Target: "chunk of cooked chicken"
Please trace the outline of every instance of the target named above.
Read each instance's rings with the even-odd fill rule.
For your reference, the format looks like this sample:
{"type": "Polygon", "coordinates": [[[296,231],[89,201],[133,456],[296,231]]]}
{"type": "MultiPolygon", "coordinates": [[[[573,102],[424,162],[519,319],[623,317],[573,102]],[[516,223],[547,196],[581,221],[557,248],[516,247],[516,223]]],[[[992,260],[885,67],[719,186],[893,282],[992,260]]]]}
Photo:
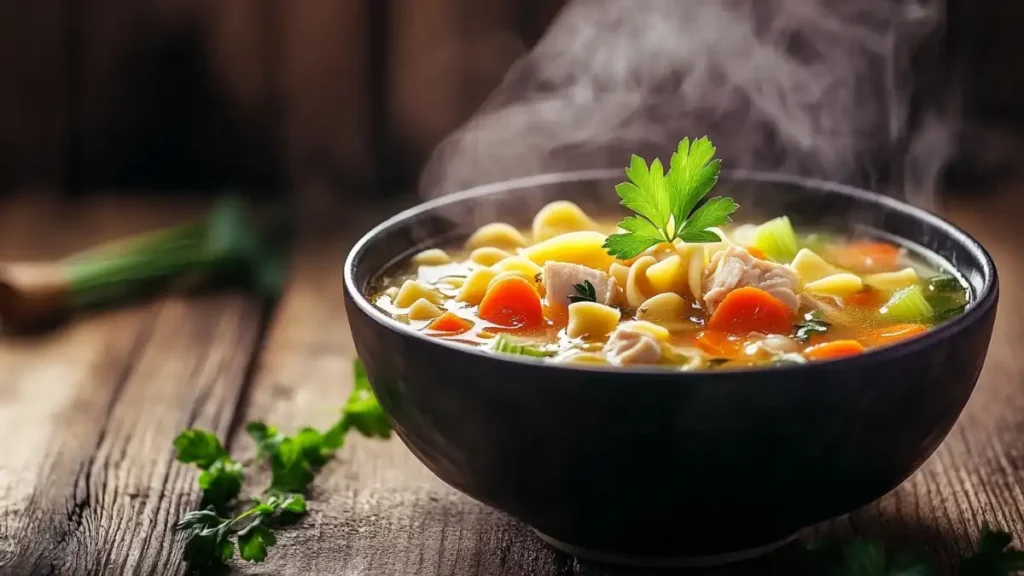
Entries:
{"type": "Polygon", "coordinates": [[[713,312],[729,292],[741,287],[750,286],[764,290],[781,301],[794,311],[798,310],[799,304],[796,292],[799,285],[796,273],[787,266],[755,258],[745,249],[739,246],[731,246],[714,255],[704,271],[703,285],[705,292],[704,299],[709,311],[713,312]]]}
{"type": "Polygon", "coordinates": [[[660,360],[662,354],[661,347],[657,339],[647,332],[625,327],[620,327],[611,336],[603,348],[608,362],[618,365],[655,364],[660,360]]]}
{"type": "Polygon", "coordinates": [[[549,261],[544,264],[543,279],[549,305],[554,305],[568,306],[571,302],[569,297],[578,294],[574,286],[588,281],[593,285],[597,303],[607,305],[613,305],[621,299],[622,291],[616,280],[604,272],[578,264],[549,261]]]}

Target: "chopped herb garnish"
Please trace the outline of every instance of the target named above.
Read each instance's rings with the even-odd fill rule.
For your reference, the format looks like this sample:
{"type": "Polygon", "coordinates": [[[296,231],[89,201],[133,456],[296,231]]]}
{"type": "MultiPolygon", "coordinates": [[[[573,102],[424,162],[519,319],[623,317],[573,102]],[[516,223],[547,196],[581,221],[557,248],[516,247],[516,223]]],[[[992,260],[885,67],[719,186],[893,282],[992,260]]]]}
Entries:
{"type": "Polygon", "coordinates": [[[925,298],[934,311],[932,320],[936,323],[942,322],[960,315],[965,311],[967,303],[967,291],[957,278],[949,274],[940,274],[930,279],[925,294],[925,298]]]}
{"type": "Polygon", "coordinates": [[[496,352],[532,357],[542,358],[554,356],[554,353],[542,349],[532,345],[517,342],[512,338],[504,334],[501,334],[494,338],[491,349],[496,352]]]}
{"type": "Polygon", "coordinates": [[[663,242],[670,243],[677,239],[699,243],[720,241],[719,236],[708,228],[722,225],[731,221],[730,215],[739,207],[731,198],[714,197],[695,210],[697,205],[717,182],[721,162],[714,158],[716,149],[705,136],[690,143],[689,138],[684,138],[671,158],[669,171],[666,175],[660,160],[656,159],[648,166],[645,160],[636,155],[632,156],[630,167],[625,170],[629,181],[616,185],[616,191],[621,199],[621,204],[637,215],[624,218],[618,225],[624,232],[609,236],[603,245],[608,254],[621,259],[633,258],[649,248],[663,242]]]}
{"type": "Polygon", "coordinates": [[[588,280],[584,280],[583,283],[572,285],[576,292],[576,294],[570,295],[569,299],[572,303],[583,302],[596,302],[596,290],[592,283],[588,280]]]}
{"type": "Polygon", "coordinates": [[[806,315],[804,320],[796,324],[796,329],[794,335],[794,339],[803,343],[808,342],[814,334],[822,334],[828,331],[831,326],[829,322],[823,320],[819,311],[812,311],[806,315]]]}
{"type": "Polygon", "coordinates": [[[261,563],[266,557],[267,549],[277,543],[273,529],[306,512],[305,492],[317,473],[335,451],[343,445],[346,432],[354,428],[365,436],[388,438],[391,432],[390,422],[374,395],[363,365],[357,359],[354,368],[354,388],[341,411],[341,418],[323,434],[312,427],[301,428],[294,436],[283,435],[276,427],[257,421],[248,423],[246,430],[258,446],[258,460],[270,463],[271,485],[247,508],[233,516],[222,517],[219,512],[227,510],[242,488],[242,465],[232,459],[215,435],[210,432],[194,429],[184,431],[173,441],[179,462],[194,464],[202,470],[198,482],[204,493],[206,509],[187,513],[175,527],[186,533],[186,559],[195,568],[219,567],[232,558],[236,547],[242,560],[261,563]]]}
{"type": "Polygon", "coordinates": [[[543,272],[539,272],[534,275],[534,280],[536,284],[541,284],[543,280],[543,272]]]}

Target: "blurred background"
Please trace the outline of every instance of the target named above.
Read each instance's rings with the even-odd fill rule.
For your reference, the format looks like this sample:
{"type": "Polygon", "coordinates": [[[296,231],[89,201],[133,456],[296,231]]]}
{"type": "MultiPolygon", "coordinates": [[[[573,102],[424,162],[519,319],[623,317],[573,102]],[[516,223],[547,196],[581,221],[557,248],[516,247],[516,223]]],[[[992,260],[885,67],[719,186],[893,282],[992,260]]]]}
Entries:
{"type": "MultiPolygon", "coordinates": [[[[502,81],[512,64],[536,46],[566,0],[1,0],[0,5],[0,192],[44,188],[76,194],[115,190],[133,194],[206,194],[230,188],[252,195],[296,195],[313,189],[340,198],[388,195],[411,191],[432,151],[445,136],[468,120],[502,81]]],[[[943,2],[884,0],[889,3],[941,13],[941,22],[929,27],[927,41],[914,40],[915,62],[902,72],[914,76],[910,112],[941,100],[965,120],[954,134],[955,150],[940,176],[967,189],[980,188],[981,177],[1004,177],[1015,165],[1018,138],[1024,130],[1024,60],[1018,58],[1024,4],[1014,0],[950,0],[943,2]]]]}

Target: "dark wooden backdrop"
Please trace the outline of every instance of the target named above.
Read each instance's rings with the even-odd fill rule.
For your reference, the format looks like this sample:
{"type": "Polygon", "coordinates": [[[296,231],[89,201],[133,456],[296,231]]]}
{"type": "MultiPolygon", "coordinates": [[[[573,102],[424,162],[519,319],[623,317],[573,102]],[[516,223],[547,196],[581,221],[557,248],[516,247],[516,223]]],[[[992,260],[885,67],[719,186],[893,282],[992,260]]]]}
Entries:
{"type": "MultiPolygon", "coordinates": [[[[212,189],[231,186],[263,191],[319,184],[332,189],[392,188],[414,176],[423,158],[443,135],[467,118],[500,79],[509,64],[533,44],[566,0],[0,0],[0,191],[31,184],[69,189],[212,189]]],[[[949,0],[951,43],[966,62],[969,104],[974,114],[994,125],[1023,125],[1024,61],[1016,57],[1019,22],[1024,21],[1024,5],[1014,0],[949,0]]]]}

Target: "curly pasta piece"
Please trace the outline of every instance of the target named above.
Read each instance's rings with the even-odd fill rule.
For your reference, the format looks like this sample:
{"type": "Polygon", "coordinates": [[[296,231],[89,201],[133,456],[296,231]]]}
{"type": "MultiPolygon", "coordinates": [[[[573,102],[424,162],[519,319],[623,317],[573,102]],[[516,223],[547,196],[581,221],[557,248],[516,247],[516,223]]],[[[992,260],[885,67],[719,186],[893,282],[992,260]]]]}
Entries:
{"type": "Polygon", "coordinates": [[[468,303],[474,305],[478,305],[482,300],[490,283],[499,273],[490,268],[483,268],[474,271],[467,277],[460,290],[456,298],[459,301],[468,303]]]}
{"type": "Polygon", "coordinates": [[[599,304],[595,302],[584,301],[570,304],[568,308],[568,323],[566,331],[567,335],[572,338],[588,337],[593,338],[599,338],[613,331],[620,320],[621,312],[616,308],[599,304]]]}
{"type": "Polygon", "coordinates": [[[465,245],[466,249],[471,250],[482,247],[493,247],[505,250],[512,250],[527,246],[527,241],[520,231],[509,224],[501,222],[495,222],[482,226],[470,236],[465,245]]]}
{"type": "Polygon", "coordinates": [[[671,331],[678,331],[696,328],[694,324],[687,319],[690,308],[689,304],[678,294],[669,292],[655,295],[641,304],[638,308],[635,319],[649,322],[663,327],[671,331]]]}
{"type": "Polygon", "coordinates": [[[491,266],[511,256],[511,253],[496,247],[488,246],[475,249],[471,252],[469,257],[470,261],[483,266],[491,266]]]}
{"type": "Polygon", "coordinates": [[[422,251],[411,258],[413,265],[433,266],[437,266],[449,263],[453,260],[443,249],[433,248],[422,251]]]}
{"type": "Polygon", "coordinates": [[[443,311],[430,301],[424,298],[420,298],[411,305],[408,312],[408,318],[411,320],[427,320],[436,318],[442,315],[443,311]]]}
{"type": "Polygon", "coordinates": [[[646,275],[647,270],[658,261],[652,256],[643,256],[635,261],[630,268],[626,284],[626,295],[628,304],[635,307],[640,306],[654,291],[646,275]]]}
{"type": "Polygon", "coordinates": [[[442,304],[444,296],[432,288],[420,282],[413,280],[406,280],[394,298],[393,304],[399,308],[407,308],[413,305],[413,303],[422,298],[436,305],[442,304]]]}
{"type": "Polygon", "coordinates": [[[550,203],[543,207],[536,215],[532,224],[532,234],[534,242],[540,242],[568,232],[599,230],[598,225],[575,203],[563,200],[559,200],[550,203]]]}

